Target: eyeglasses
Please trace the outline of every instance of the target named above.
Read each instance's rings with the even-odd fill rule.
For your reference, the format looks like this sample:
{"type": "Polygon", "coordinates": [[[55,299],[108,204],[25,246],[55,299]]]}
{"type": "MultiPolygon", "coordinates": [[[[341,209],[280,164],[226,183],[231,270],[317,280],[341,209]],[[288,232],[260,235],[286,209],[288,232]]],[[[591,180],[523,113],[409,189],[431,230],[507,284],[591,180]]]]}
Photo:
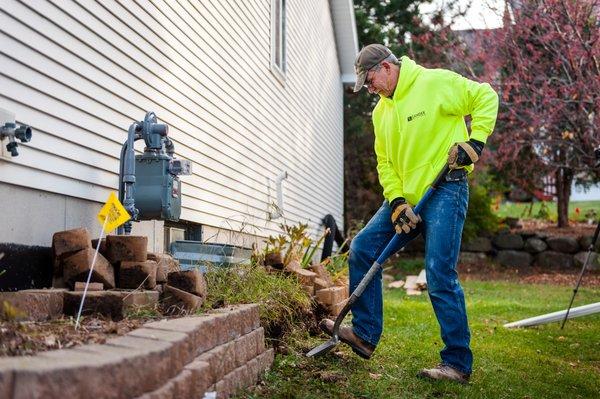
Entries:
{"type": "Polygon", "coordinates": [[[381,67],[379,64],[372,67],[372,68],[367,71],[366,78],[364,84],[364,88],[365,86],[368,90],[368,87],[372,85],[374,77],[374,72],[369,79],[369,73],[378,71],[381,67]]]}

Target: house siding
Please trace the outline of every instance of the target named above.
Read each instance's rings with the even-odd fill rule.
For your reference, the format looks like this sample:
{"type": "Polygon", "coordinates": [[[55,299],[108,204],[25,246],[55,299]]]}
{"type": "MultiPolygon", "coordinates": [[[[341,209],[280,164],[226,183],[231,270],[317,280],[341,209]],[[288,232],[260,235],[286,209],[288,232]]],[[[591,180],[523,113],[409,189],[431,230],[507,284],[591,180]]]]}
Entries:
{"type": "MultiPolygon", "coordinates": [[[[90,201],[90,212],[118,186],[118,157],[129,125],[152,109],[169,128],[169,135],[174,142],[177,157],[192,160],[194,175],[182,177],[182,219],[219,228],[247,231],[262,237],[277,232],[282,219],[270,222],[267,218],[268,203],[276,200],[274,180],[284,170],[289,174],[283,184],[285,219],[288,223],[309,222],[313,233],[319,232],[320,219],[329,212],[341,223],[343,208],[343,94],[329,2],[320,0],[287,3],[287,63],[285,83],[281,83],[270,70],[270,30],[271,0],[239,1],[177,1],[139,0],[117,1],[2,1],[0,8],[0,107],[15,113],[17,121],[33,126],[33,141],[22,145],[19,157],[0,161],[0,178],[2,182],[90,201]]],[[[49,234],[65,226],[48,226],[49,234]]],[[[31,207],[44,207],[32,198],[31,207]]]]}

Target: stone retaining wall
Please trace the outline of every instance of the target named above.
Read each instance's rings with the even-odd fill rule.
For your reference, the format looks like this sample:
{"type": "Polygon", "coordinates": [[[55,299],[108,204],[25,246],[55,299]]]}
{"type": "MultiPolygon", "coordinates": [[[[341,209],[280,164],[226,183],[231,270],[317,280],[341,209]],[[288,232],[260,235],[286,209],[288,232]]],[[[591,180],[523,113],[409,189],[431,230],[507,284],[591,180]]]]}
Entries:
{"type": "Polygon", "coordinates": [[[274,354],[272,349],[266,349],[264,343],[264,330],[259,324],[258,305],[240,305],[231,307],[206,315],[151,322],[125,335],[110,339],[104,344],[83,345],[75,348],[44,352],[35,356],[9,357],[0,358],[0,398],[29,399],[36,398],[55,399],[154,398],[202,398],[205,392],[216,391],[218,398],[227,398],[239,389],[250,386],[257,382],[261,373],[271,366],[274,354]]]}
{"type": "MultiPolygon", "coordinates": [[[[550,236],[540,232],[530,232],[526,231],[518,232],[502,232],[491,238],[483,237],[478,237],[468,242],[463,242],[461,247],[460,262],[474,262],[484,260],[491,257],[497,262],[505,266],[522,268],[532,266],[538,266],[544,268],[566,268],[581,267],[585,261],[589,247],[592,241],[592,236],[571,237],[567,236],[562,237],[550,236]]],[[[591,255],[588,265],[590,270],[600,270],[600,259],[598,255],[600,251],[600,240],[591,255]]],[[[404,248],[406,253],[424,252],[424,241],[420,237],[404,248]]]]}

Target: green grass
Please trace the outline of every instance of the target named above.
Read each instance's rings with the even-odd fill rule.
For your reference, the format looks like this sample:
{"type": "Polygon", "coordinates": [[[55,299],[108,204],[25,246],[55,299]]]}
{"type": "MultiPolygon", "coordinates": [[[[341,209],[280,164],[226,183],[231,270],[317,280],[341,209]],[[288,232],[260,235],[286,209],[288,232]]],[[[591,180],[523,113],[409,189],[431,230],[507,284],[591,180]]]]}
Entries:
{"type": "MultiPolygon", "coordinates": [[[[532,203],[522,203],[506,202],[500,205],[500,206],[496,213],[499,217],[532,218],[536,218],[540,215],[540,211],[542,204],[546,204],[549,215],[547,219],[553,221],[557,221],[557,206],[555,202],[547,202],[534,202],[530,215],[529,214],[529,209],[532,203]]],[[[585,222],[589,218],[585,215],[590,211],[596,212],[596,216],[591,219],[597,220],[600,213],[600,201],[578,201],[569,203],[569,219],[585,222]],[[579,209],[579,214],[575,213],[577,208],[579,209]]],[[[544,216],[542,219],[546,219],[544,216]]]]}
{"type": "Polygon", "coordinates": [[[245,303],[258,303],[261,320],[261,324],[269,330],[276,328],[282,334],[292,330],[299,321],[304,313],[310,309],[310,299],[304,291],[296,278],[282,273],[268,273],[263,266],[241,265],[229,268],[211,267],[205,275],[209,288],[208,295],[203,305],[203,311],[226,305],[245,303]]]}
{"type": "MultiPolygon", "coordinates": [[[[365,361],[352,354],[345,345],[340,344],[335,352],[316,359],[304,358],[303,353],[323,341],[325,337],[309,337],[306,333],[297,335],[287,355],[277,355],[273,368],[266,376],[263,384],[242,396],[253,398],[471,398],[585,398],[600,397],[600,315],[591,316],[570,320],[562,332],[557,323],[526,329],[508,330],[501,327],[504,323],[563,309],[567,304],[571,291],[568,287],[537,285],[523,285],[505,282],[470,282],[464,284],[472,334],[472,348],[475,356],[474,371],[469,387],[447,382],[433,382],[420,379],[415,376],[420,368],[438,363],[438,352],[442,347],[437,324],[427,296],[406,297],[403,290],[386,291],[384,304],[385,324],[383,337],[372,359],[365,361]]],[[[575,306],[600,301],[600,290],[580,289],[575,306]]]]}

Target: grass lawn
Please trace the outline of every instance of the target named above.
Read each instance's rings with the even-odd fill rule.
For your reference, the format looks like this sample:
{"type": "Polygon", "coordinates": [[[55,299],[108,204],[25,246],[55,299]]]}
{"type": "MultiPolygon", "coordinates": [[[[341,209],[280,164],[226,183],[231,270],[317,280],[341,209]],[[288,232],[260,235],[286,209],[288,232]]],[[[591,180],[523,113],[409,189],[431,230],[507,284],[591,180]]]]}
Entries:
{"type": "MultiPolygon", "coordinates": [[[[264,384],[241,396],[253,398],[426,398],[450,397],[473,398],[600,398],[600,315],[590,316],[570,320],[562,332],[557,323],[528,329],[508,330],[501,327],[504,323],[563,309],[567,305],[571,292],[569,287],[492,282],[470,281],[464,284],[472,334],[472,347],[475,358],[474,371],[469,387],[446,382],[432,382],[419,379],[416,374],[420,368],[438,363],[438,352],[442,347],[437,324],[427,296],[406,297],[403,290],[385,291],[385,322],[384,335],[372,359],[366,362],[356,356],[344,345],[340,344],[336,351],[321,358],[310,359],[303,357],[303,353],[324,341],[325,337],[310,337],[306,334],[299,334],[286,355],[277,355],[272,370],[266,374],[264,384]]],[[[574,306],[600,301],[600,290],[581,288],[574,306]]]]}
{"type": "MultiPolygon", "coordinates": [[[[508,202],[501,204],[496,212],[497,216],[504,217],[527,218],[536,218],[539,214],[543,203],[547,206],[547,210],[549,214],[548,219],[553,221],[557,221],[557,206],[555,202],[550,202],[534,202],[530,217],[527,214],[532,203],[522,203],[508,202]]],[[[583,222],[587,221],[586,213],[591,210],[596,212],[596,216],[591,219],[596,221],[600,212],[600,201],[578,201],[569,203],[569,219],[583,222]],[[579,214],[576,213],[576,209],[579,209],[579,214]]]]}

